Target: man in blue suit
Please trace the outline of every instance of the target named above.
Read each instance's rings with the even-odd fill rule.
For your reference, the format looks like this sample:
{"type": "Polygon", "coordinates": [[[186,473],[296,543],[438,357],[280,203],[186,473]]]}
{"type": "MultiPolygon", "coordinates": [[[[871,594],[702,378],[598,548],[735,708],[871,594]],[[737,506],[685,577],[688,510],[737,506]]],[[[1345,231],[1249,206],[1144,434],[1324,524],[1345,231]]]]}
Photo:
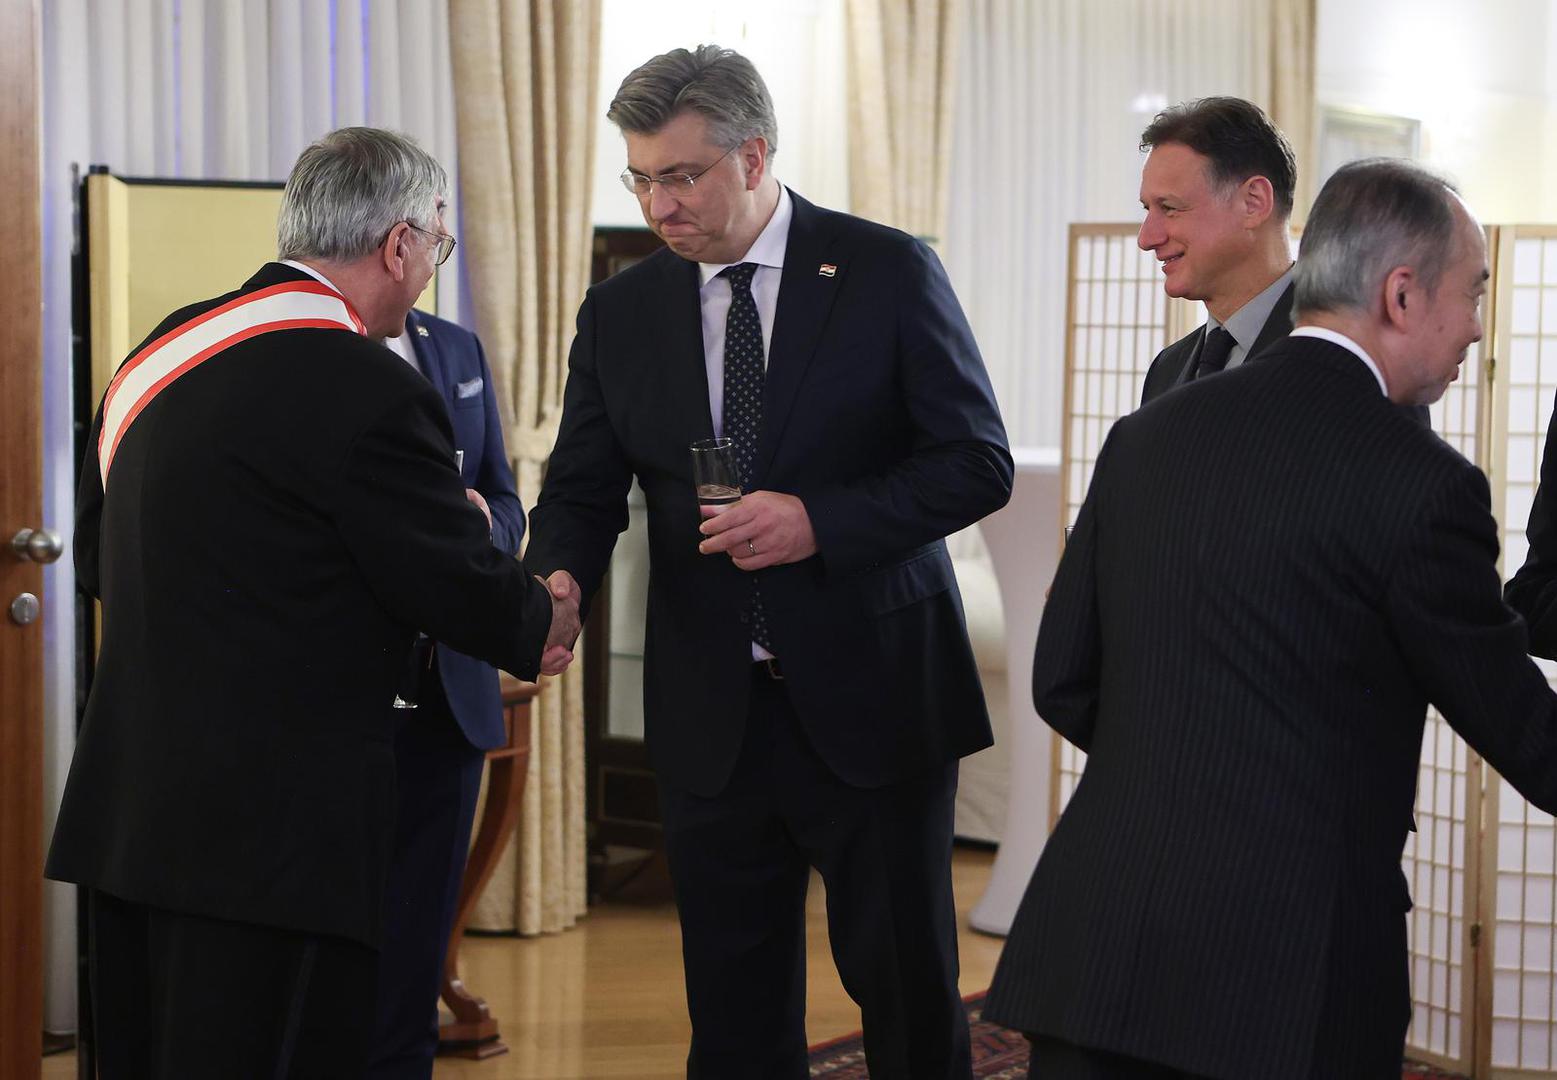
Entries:
{"type": "Polygon", "coordinates": [[[692,1035],[687,1074],[697,1080],[800,1080],[806,1076],[804,901],[813,867],[825,879],[831,948],[844,985],[861,1007],[870,1074],[912,1080],[969,1080],[969,1033],[957,986],[956,930],[950,869],[957,759],[991,743],[988,718],[944,537],[1001,507],[1009,496],[1013,468],[1002,423],[974,339],[940,263],[926,245],[899,231],[815,206],[780,184],[768,165],[777,135],[771,100],[757,70],[739,54],[710,45],[657,56],[627,77],[607,113],[626,138],[625,185],[666,248],[590,289],[578,315],[558,439],[534,511],[526,567],[591,598],[599,588],[636,478],[647,500],[650,559],[644,678],[646,740],[659,785],[666,849],[678,906],[692,1035]],[[744,496],[716,516],[696,501],[689,444],[708,436],[728,436],[744,496]]]}
{"type": "MultiPolygon", "coordinates": [[[[385,896],[384,937],[380,961],[377,1027],[371,1077],[427,1078],[437,1046],[436,1004],[463,871],[486,752],[505,739],[497,669],[436,643],[433,664],[420,678],[417,709],[408,710],[396,738],[398,820],[385,896]]],[[[432,382],[448,407],[456,450],[463,451],[462,471],[468,500],[488,515],[494,547],[515,556],[526,526],[504,445],[490,369],[476,335],[453,323],[413,309],[404,334],[385,343],[432,382]]]]}

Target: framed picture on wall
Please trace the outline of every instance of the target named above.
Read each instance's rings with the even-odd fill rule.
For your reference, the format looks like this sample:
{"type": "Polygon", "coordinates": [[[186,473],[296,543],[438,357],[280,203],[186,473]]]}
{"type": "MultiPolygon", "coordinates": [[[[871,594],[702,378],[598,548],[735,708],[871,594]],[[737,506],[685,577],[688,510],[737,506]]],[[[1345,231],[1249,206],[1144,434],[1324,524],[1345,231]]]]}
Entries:
{"type": "Polygon", "coordinates": [[[1333,106],[1320,106],[1320,113],[1318,182],[1321,186],[1341,165],[1360,159],[1382,156],[1415,159],[1420,151],[1421,122],[1415,119],[1352,108],[1333,106]]]}

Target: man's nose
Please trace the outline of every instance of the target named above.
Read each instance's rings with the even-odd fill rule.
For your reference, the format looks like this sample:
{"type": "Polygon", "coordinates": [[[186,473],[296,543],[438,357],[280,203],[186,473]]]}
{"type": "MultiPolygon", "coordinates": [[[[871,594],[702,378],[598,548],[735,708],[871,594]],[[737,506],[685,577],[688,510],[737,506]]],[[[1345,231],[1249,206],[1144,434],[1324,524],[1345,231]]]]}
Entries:
{"type": "Polygon", "coordinates": [[[679,201],[665,189],[665,185],[658,183],[653,183],[648,197],[649,203],[649,212],[652,219],[656,221],[662,221],[671,216],[679,207],[679,201]]]}
{"type": "Polygon", "coordinates": [[[1140,226],[1137,239],[1138,245],[1142,250],[1149,251],[1163,243],[1165,238],[1159,223],[1153,214],[1148,213],[1140,226]]]}

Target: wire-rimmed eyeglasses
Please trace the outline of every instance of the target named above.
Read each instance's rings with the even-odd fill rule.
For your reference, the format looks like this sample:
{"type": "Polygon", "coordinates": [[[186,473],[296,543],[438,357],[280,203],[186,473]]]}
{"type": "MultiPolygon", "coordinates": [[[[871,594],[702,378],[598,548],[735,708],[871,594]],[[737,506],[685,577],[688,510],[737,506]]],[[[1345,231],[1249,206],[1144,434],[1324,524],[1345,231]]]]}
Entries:
{"type": "Polygon", "coordinates": [[[408,227],[436,239],[438,243],[435,255],[435,266],[440,266],[449,258],[457,243],[454,237],[418,226],[411,222],[407,221],[408,227]]]}
{"type": "Polygon", "coordinates": [[[631,193],[641,198],[649,196],[654,184],[659,184],[666,193],[676,197],[684,197],[694,189],[695,181],[714,168],[738,148],[739,144],[723,152],[718,159],[697,173],[670,173],[652,177],[637,172],[629,167],[622,172],[620,179],[624,187],[631,193]]]}

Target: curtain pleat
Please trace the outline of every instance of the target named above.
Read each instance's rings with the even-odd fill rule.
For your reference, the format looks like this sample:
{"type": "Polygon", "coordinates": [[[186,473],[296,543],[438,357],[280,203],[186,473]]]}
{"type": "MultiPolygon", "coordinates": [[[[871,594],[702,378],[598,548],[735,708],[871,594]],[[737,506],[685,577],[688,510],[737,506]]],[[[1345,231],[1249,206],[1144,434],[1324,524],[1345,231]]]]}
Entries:
{"type": "MultiPolygon", "coordinates": [[[[454,73],[454,100],[462,173],[461,196],[467,207],[467,261],[477,322],[498,384],[521,498],[534,499],[555,437],[574,316],[588,282],[592,231],[588,206],[596,116],[600,0],[449,0],[450,47],[461,61],[454,73]]],[[[473,914],[472,927],[528,933],[557,931],[573,924],[586,907],[582,665],[580,660],[563,676],[548,680],[532,705],[532,748],[519,828],[473,914]]]]}
{"type": "Polygon", "coordinates": [[[848,36],[850,137],[849,142],[850,205],[853,212],[938,242],[945,230],[947,185],[950,174],[957,46],[960,38],[962,0],[845,0],[848,36]]]}

